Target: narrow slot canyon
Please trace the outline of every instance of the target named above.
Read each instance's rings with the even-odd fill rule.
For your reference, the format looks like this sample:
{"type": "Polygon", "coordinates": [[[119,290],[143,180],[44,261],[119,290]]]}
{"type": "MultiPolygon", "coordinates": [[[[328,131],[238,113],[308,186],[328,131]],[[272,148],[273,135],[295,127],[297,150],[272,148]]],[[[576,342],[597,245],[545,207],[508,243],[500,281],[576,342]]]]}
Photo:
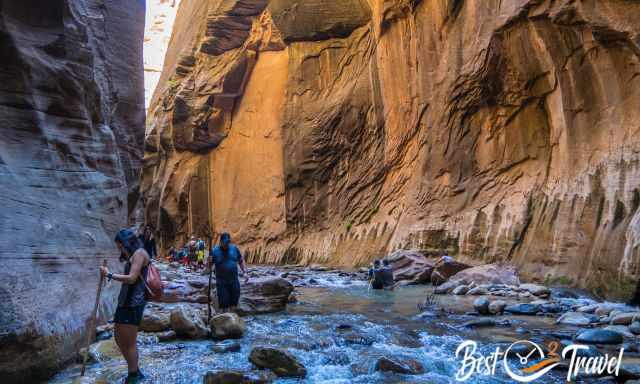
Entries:
{"type": "Polygon", "coordinates": [[[0,0],[0,131],[0,258],[0,383],[393,383],[518,382],[539,372],[538,382],[637,382],[640,373],[640,2],[627,0],[61,0],[0,0]],[[139,356],[139,378],[121,352],[123,289],[141,283],[144,298],[133,344],[139,356]],[[571,379],[573,363],[560,353],[575,344],[586,345],[584,357],[621,358],[617,371],[596,374],[584,368],[571,379]],[[481,357],[501,349],[500,369],[468,373],[456,351],[470,339],[481,357]],[[512,346],[519,354],[539,351],[540,368],[518,367],[512,346]],[[163,293],[153,299],[148,281],[156,271],[163,293]],[[545,361],[557,346],[561,359],[545,361]]]}

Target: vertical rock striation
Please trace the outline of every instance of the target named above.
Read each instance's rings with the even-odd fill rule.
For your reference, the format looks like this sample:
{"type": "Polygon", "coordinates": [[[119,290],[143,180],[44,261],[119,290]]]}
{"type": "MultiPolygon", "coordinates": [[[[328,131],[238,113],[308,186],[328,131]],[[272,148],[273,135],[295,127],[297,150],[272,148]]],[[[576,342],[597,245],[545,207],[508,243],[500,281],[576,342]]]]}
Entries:
{"type": "Polygon", "coordinates": [[[397,248],[417,248],[428,253],[446,249],[453,255],[476,262],[512,261],[527,278],[559,279],[612,295],[624,294],[631,287],[630,279],[640,272],[640,111],[640,3],[621,0],[590,1],[316,0],[220,0],[201,2],[184,0],[179,10],[163,73],[149,110],[142,187],[147,217],[161,228],[165,248],[192,232],[231,231],[255,262],[319,262],[338,265],[360,265],[397,248]]]}
{"type": "MultiPolygon", "coordinates": [[[[0,65],[0,208],[0,258],[3,266],[0,272],[0,373],[3,383],[25,383],[41,379],[75,356],[82,341],[86,322],[91,312],[98,279],[98,266],[104,257],[116,268],[117,252],[112,240],[117,228],[127,225],[127,218],[137,199],[144,122],[142,52],[144,1],[56,0],[49,1],[23,0],[19,1],[0,1],[0,49],[3,59],[0,65]]],[[[103,316],[112,310],[115,285],[111,285],[104,292],[103,316]]]]}

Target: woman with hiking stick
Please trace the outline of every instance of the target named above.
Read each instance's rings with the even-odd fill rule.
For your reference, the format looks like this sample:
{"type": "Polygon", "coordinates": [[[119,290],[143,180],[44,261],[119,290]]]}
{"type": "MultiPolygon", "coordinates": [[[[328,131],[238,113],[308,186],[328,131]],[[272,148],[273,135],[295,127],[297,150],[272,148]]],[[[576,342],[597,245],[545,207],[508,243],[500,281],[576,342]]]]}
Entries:
{"type": "Polygon", "coordinates": [[[118,301],[118,306],[114,318],[114,335],[115,341],[128,365],[128,375],[124,382],[126,384],[138,383],[143,377],[138,365],[139,356],[136,343],[138,330],[146,303],[146,295],[145,280],[150,258],[138,236],[132,231],[128,229],[121,229],[115,237],[115,241],[121,253],[120,260],[125,263],[124,274],[117,274],[111,273],[106,266],[100,267],[102,275],[122,283],[118,301]]]}

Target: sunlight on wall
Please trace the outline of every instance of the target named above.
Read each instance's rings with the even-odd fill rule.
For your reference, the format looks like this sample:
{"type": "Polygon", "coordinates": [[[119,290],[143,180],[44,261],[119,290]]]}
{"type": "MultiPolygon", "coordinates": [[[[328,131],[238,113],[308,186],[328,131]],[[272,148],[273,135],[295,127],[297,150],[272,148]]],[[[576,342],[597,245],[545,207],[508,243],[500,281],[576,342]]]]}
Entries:
{"type": "Polygon", "coordinates": [[[160,77],[168,44],[171,37],[172,28],[175,20],[180,0],[148,0],[147,5],[145,21],[144,52],[144,74],[145,96],[145,108],[147,108],[160,77]]]}

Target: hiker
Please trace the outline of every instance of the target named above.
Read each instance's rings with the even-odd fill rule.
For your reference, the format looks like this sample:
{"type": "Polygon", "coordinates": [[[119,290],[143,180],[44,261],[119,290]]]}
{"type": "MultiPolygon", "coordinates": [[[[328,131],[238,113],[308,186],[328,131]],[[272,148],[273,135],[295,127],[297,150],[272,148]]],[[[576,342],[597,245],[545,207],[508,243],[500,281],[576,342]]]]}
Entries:
{"type": "Polygon", "coordinates": [[[178,261],[176,260],[178,259],[177,252],[174,246],[171,246],[171,247],[168,252],[168,258],[170,262],[178,261]]]}
{"type": "Polygon", "coordinates": [[[182,248],[180,252],[180,257],[185,268],[186,267],[189,265],[189,254],[188,247],[186,246],[182,248]]]}
{"type": "Polygon", "coordinates": [[[199,237],[196,243],[196,255],[198,268],[201,269],[204,267],[205,251],[205,241],[200,238],[199,237]]]}
{"type": "Polygon", "coordinates": [[[190,237],[190,240],[187,245],[188,251],[188,255],[189,263],[191,264],[195,264],[196,260],[196,240],[195,235],[192,234],[190,237]]]}
{"type": "Polygon", "coordinates": [[[216,284],[216,289],[219,307],[223,312],[235,311],[239,301],[240,293],[240,284],[238,274],[238,265],[245,277],[245,282],[248,282],[244,261],[239,249],[235,245],[231,243],[231,237],[227,232],[221,234],[219,245],[212,249],[210,253],[210,262],[215,266],[216,284]]]}
{"type": "Polygon", "coordinates": [[[157,251],[155,239],[153,235],[153,230],[150,225],[146,225],[143,230],[140,236],[140,240],[142,241],[144,247],[148,254],[151,259],[154,259],[157,255],[157,251]]]}
{"type": "Polygon", "coordinates": [[[383,267],[381,271],[382,278],[383,282],[383,285],[385,289],[394,289],[395,286],[393,273],[393,269],[391,268],[389,260],[385,259],[383,261],[383,267]]]}
{"type": "Polygon", "coordinates": [[[384,285],[382,273],[381,262],[380,260],[374,260],[373,267],[369,269],[368,275],[370,282],[371,288],[376,289],[383,289],[384,285]]]}
{"type": "Polygon", "coordinates": [[[121,229],[115,237],[115,241],[121,253],[120,262],[126,262],[123,274],[114,274],[105,266],[100,267],[101,272],[109,281],[113,279],[122,283],[118,299],[118,303],[114,318],[114,337],[116,343],[127,363],[128,369],[128,374],[124,384],[136,383],[144,377],[138,366],[139,357],[137,347],[137,338],[138,328],[141,321],[146,303],[146,291],[144,279],[146,278],[147,268],[150,263],[150,258],[138,236],[132,231],[128,229],[121,229]]]}

